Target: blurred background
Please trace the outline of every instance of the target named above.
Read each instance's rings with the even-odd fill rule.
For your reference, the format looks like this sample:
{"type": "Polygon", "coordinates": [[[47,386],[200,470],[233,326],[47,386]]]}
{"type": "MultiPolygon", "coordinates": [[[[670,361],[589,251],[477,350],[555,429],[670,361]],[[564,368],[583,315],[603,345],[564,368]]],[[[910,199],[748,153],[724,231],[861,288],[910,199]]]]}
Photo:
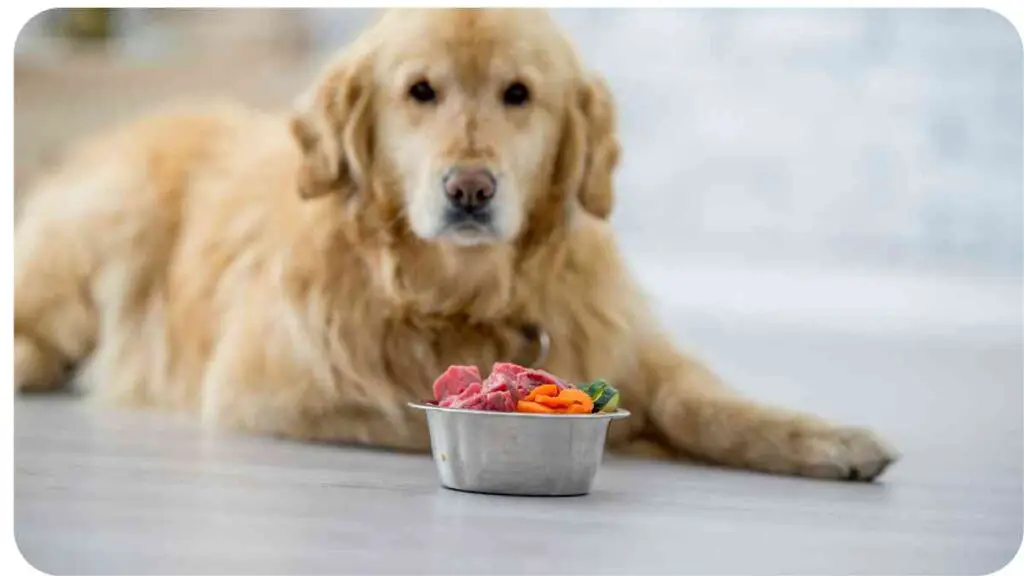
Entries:
{"type": "MultiPolygon", "coordinates": [[[[1021,319],[1022,229],[1022,67],[1020,39],[1011,24],[994,12],[979,10],[675,10],[561,9],[554,13],[575,38],[586,62],[606,76],[618,98],[625,155],[620,172],[615,222],[633,266],[660,301],[721,317],[733,313],[778,322],[823,322],[846,329],[1000,330],[1018,333],[1021,319]]],[[[15,44],[16,187],[18,191],[72,139],[170,100],[228,95],[262,107],[287,106],[320,66],[376,15],[374,10],[278,10],[77,9],[46,11],[29,22],[15,44]]]]}
{"type": "MultiPolygon", "coordinates": [[[[980,10],[741,10],[561,9],[553,13],[575,39],[587,64],[606,77],[618,100],[623,150],[614,220],[625,254],[672,334],[744,393],[774,403],[877,429],[906,455],[877,494],[803,486],[761,520],[709,525],[748,555],[688,542],[693,570],[834,572],[861,566],[867,572],[988,573],[1019,549],[1022,529],[1024,325],[1024,147],[1021,39],[1011,24],[995,12],[980,10]],[[851,546],[853,535],[878,537],[871,548],[851,546]],[[841,525],[814,524],[834,512],[843,516],[841,525]]],[[[73,140],[92,131],[174,100],[229,96],[265,108],[287,107],[325,62],[375,16],[372,10],[259,10],[80,9],[47,11],[28,22],[15,46],[15,139],[16,195],[73,140]]],[[[231,504],[175,499],[177,480],[148,472],[149,454],[182,454],[189,474],[245,448],[214,448],[190,435],[166,445],[103,415],[82,430],[72,417],[45,432],[73,438],[47,451],[29,422],[17,447],[19,546],[32,559],[67,572],[87,559],[102,567],[107,549],[137,571],[163,561],[210,571],[202,541],[264,542],[299,541],[309,534],[256,526],[240,535],[218,521],[231,504]],[[90,489],[116,503],[125,489],[99,475],[112,437],[114,454],[129,453],[137,440],[142,493],[154,522],[188,517],[154,542],[105,540],[118,529],[126,539],[146,532],[99,501],[91,508],[90,489]],[[59,467],[72,452],[80,469],[59,467]],[[50,471],[50,492],[38,470],[50,471]],[[172,556],[162,546],[175,541],[172,556]]],[[[701,493],[701,474],[689,468],[664,485],[689,482],[678,494],[695,498],[685,517],[724,494],[735,510],[756,510],[763,496],[780,497],[767,480],[714,475],[701,493]]],[[[183,480],[220,495],[219,476],[195,473],[183,480]]],[[[19,411],[46,423],[51,406],[20,403],[19,411]]],[[[654,526],[656,505],[640,509],[636,526],[654,526]]],[[[295,503],[307,497],[305,487],[284,487],[295,503]]],[[[465,538],[494,534],[465,525],[465,538]]]]}

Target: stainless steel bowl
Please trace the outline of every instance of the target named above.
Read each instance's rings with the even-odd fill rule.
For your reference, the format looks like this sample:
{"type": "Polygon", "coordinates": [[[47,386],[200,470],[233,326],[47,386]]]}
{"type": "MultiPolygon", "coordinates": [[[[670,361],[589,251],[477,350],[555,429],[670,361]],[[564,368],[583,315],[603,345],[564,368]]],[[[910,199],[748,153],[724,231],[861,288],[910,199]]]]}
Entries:
{"type": "Polygon", "coordinates": [[[620,409],[612,413],[573,415],[543,415],[443,408],[435,405],[410,403],[410,407],[426,411],[433,454],[442,485],[455,490],[495,494],[542,496],[561,496],[588,494],[602,460],[608,426],[612,420],[629,417],[629,411],[620,409]]]}

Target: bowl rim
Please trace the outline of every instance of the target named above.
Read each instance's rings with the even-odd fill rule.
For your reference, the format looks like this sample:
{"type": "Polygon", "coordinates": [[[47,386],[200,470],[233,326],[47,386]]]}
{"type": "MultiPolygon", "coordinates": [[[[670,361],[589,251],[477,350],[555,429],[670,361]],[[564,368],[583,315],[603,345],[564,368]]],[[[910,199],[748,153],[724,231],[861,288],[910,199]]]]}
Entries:
{"type": "Polygon", "coordinates": [[[617,408],[615,412],[603,412],[584,414],[540,414],[517,412],[503,412],[467,409],[442,407],[424,402],[408,402],[407,405],[411,408],[426,411],[431,411],[464,414],[487,417],[538,418],[547,420],[556,419],[591,420],[596,418],[616,420],[629,417],[632,413],[622,408],[617,408]]]}

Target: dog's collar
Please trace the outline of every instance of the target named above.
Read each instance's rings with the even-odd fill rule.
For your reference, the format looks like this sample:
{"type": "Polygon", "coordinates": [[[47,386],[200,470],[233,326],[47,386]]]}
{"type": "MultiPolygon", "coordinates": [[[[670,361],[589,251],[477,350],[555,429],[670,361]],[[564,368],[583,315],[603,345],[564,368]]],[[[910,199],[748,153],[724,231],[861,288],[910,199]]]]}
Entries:
{"type": "Polygon", "coordinates": [[[536,343],[537,352],[533,360],[529,363],[521,364],[531,368],[540,368],[546,361],[548,357],[550,349],[550,335],[540,326],[536,324],[526,324],[521,327],[521,333],[526,339],[532,343],[536,343]]]}

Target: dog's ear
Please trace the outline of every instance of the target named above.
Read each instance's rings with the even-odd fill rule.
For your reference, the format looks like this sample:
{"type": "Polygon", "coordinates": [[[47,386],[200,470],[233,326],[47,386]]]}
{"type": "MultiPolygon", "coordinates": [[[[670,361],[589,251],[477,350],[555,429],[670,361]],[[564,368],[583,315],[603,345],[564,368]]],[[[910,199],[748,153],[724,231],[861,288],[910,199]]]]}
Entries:
{"type": "Polygon", "coordinates": [[[570,97],[560,151],[555,170],[557,183],[565,187],[570,194],[574,193],[583,209],[601,219],[607,219],[611,214],[614,202],[613,175],[619,161],[620,149],[617,133],[615,103],[610,90],[604,80],[597,74],[585,78],[570,97]]]}
{"type": "Polygon", "coordinates": [[[291,119],[290,128],[303,156],[298,178],[298,192],[304,198],[309,199],[332,193],[352,197],[366,186],[370,169],[372,145],[371,90],[366,66],[354,57],[344,58],[330,67],[305,95],[300,98],[291,119]]]}

